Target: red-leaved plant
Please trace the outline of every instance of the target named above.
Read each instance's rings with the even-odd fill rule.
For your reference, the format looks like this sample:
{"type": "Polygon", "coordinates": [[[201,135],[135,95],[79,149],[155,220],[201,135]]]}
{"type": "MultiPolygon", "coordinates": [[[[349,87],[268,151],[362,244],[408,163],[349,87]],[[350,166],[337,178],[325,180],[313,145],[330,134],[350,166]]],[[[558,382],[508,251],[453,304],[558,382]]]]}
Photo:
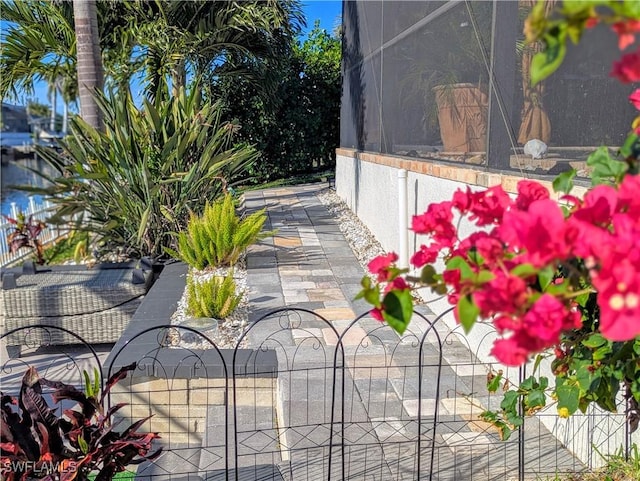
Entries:
{"type": "Polygon", "coordinates": [[[124,471],[126,466],[154,459],[160,454],[161,448],[150,454],[152,441],[160,436],[156,433],[141,433],[137,431],[149,418],[140,419],[121,432],[114,431],[113,415],[126,404],[117,404],[105,410],[104,404],[106,396],[113,386],[135,368],[135,363],[121,369],[109,379],[101,393],[97,373],[93,384],[85,371],[86,386],[83,392],[70,385],[41,378],[34,367],[29,367],[23,378],[19,398],[0,393],[1,416],[0,465],[4,481],[14,481],[37,478],[49,481],[87,480],[90,472],[96,472],[95,481],[110,481],[116,473],[124,471]],[[58,417],[55,409],[50,408],[43,396],[42,385],[53,389],[52,398],[56,405],[65,399],[76,403],[74,407],[63,411],[62,416],[58,417]]]}
{"type": "Polygon", "coordinates": [[[4,215],[6,219],[11,225],[14,230],[7,235],[7,242],[11,253],[15,252],[24,247],[32,248],[35,254],[37,263],[41,265],[45,263],[43,246],[38,238],[42,232],[46,227],[45,223],[36,219],[31,214],[27,219],[24,213],[19,212],[15,219],[4,215]]]}

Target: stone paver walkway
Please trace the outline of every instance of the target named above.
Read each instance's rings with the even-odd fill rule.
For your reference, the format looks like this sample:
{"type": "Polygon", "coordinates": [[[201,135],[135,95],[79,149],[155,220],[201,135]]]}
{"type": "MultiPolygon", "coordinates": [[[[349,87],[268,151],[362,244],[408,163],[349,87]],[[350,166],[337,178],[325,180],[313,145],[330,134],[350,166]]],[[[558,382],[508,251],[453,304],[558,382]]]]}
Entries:
{"type": "Polygon", "coordinates": [[[357,313],[367,309],[365,302],[353,302],[356,293],[361,289],[360,283],[363,273],[362,269],[335,221],[316,196],[317,192],[327,186],[315,184],[292,188],[278,188],[245,193],[246,208],[251,211],[266,207],[269,217],[265,230],[278,230],[274,237],[265,239],[257,246],[250,248],[248,260],[251,314],[251,321],[272,310],[286,306],[294,306],[312,310],[330,320],[352,320],[357,313]]]}
{"type": "MultiPolygon", "coordinates": [[[[428,323],[416,318],[403,338],[367,316],[351,326],[356,316],[369,310],[366,302],[354,300],[364,273],[335,220],[316,195],[328,186],[324,183],[253,191],[244,195],[248,212],[266,208],[268,216],[266,228],[278,230],[275,235],[250,248],[247,260],[251,310],[250,325],[274,310],[285,307],[307,309],[323,317],[328,323],[303,313],[288,313],[252,326],[248,339],[252,348],[272,347],[279,351],[280,372],[274,395],[277,407],[262,406],[242,414],[238,427],[247,450],[240,454],[241,464],[251,465],[251,452],[258,453],[252,463],[277,465],[284,479],[307,480],[326,479],[330,431],[332,386],[336,383],[337,416],[344,416],[344,446],[334,446],[334,462],[346,458],[345,472],[339,464],[331,467],[333,479],[370,480],[418,480],[416,460],[418,428],[421,432],[421,479],[446,480],[494,480],[517,479],[517,443],[499,441],[494,428],[478,420],[478,416],[488,405],[495,409],[500,398],[489,396],[485,389],[487,369],[445,328],[439,329],[441,349],[434,334],[428,336],[422,354],[422,393],[418,392],[419,345],[428,323]],[[343,343],[345,370],[332,370],[337,336],[347,330],[343,343]],[[428,477],[431,454],[431,442],[435,442],[432,479],[428,477]],[[433,437],[433,419],[437,419],[437,434],[433,437]],[[419,405],[422,423],[417,424],[419,405]]],[[[581,468],[574,458],[567,453],[538,421],[531,421],[527,463],[538,472],[581,468]]],[[[435,316],[427,310],[422,310],[432,321],[435,316]]]]}

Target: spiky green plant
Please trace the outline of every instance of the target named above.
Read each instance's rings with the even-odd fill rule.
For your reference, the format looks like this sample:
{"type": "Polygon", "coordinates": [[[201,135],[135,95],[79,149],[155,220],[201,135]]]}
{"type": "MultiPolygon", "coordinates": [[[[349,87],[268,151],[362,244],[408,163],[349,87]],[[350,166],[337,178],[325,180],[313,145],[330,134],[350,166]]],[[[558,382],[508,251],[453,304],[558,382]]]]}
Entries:
{"type": "Polygon", "coordinates": [[[258,240],[271,234],[261,232],[266,220],[266,215],[264,209],[242,218],[237,214],[232,195],[226,194],[222,200],[206,205],[202,216],[191,215],[186,232],[180,232],[178,236],[178,252],[166,248],[166,251],[197,269],[203,269],[210,266],[218,267],[234,265],[244,250],[258,240]]]}
{"type": "Polygon", "coordinates": [[[192,211],[201,209],[205,202],[218,199],[227,184],[245,173],[247,166],[257,158],[256,150],[247,146],[234,144],[235,126],[221,121],[219,104],[202,101],[198,88],[188,91],[181,89],[178,95],[157,106],[144,99],[142,108],[138,109],[131,98],[124,94],[97,97],[105,118],[105,132],[97,131],[78,118],[72,120],[72,134],[60,142],[63,152],[38,147],[38,155],[53,166],[53,176],[35,169],[36,173],[48,181],[46,187],[20,186],[25,189],[46,196],[55,204],[55,214],[48,223],[66,223],[75,215],[85,215],[81,228],[91,233],[96,244],[111,250],[115,245],[134,256],[157,256],[163,254],[163,247],[172,245],[175,240],[173,233],[185,230],[192,211]]]}
{"type": "Polygon", "coordinates": [[[242,294],[236,292],[236,284],[233,276],[233,272],[230,270],[226,277],[215,276],[207,280],[201,281],[196,281],[192,275],[188,276],[187,281],[187,311],[190,316],[195,317],[205,317],[219,319],[223,319],[229,316],[238,306],[242,298],[242,294]]]}

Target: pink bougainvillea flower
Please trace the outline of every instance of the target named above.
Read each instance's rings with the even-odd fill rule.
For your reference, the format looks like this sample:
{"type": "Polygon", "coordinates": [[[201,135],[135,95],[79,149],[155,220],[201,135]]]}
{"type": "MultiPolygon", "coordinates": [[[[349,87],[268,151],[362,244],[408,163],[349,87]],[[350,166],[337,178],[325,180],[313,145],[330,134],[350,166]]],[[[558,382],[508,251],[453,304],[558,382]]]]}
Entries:
{"type": "Polygon", "coordinates": [[[383,282],[389,280],[390,274],[388,270],[390,266],[398,260],[398,255],[392,251],[390,254],[377,256],[368,263],[368,269],[370,273],[377,275],[378,282],[383,282]]]}
{"type": "Polygon", "coordinates": [[[609,224],[618,204],[618,192],[614,187],[607,185],[598,185],[588,192],[585,197],[583,205],[572,214],[575,219],[599,226],[606,226],[609,224]]]}
{"type": "Polygon", "coordinates": [[[427,264],[430,264],[435,262],[441,250],[441,248],[437,243],[433,243],[428,246],[421,245],[419,250],[414,253],[411,258],[410,261],[411,264],[416,267],[422,267],[427,264]]]}
{"type": "Polygon", "coordinates": [[[453,207],[457,209],[460,213],[464,214],[468,212],[472,202],[472,198],[473,194],[468,186],[465,192],[459,189],[454,193],[452,201],[453,207]]]}
{"type": "Polygon", "coordinates": [[[529,206],[533,201],[545,199],[549,199],[550,197],[548,190],[538,182],[527,180],[523,180],[518,183],[517,188],[518,192],[518,196],[516,200],[516,207],[521,210],[527,210],[529,206]]]}
{"type": "Polygon", "coordinates": [[[383,313],[382,315],[383,311],[382,308],[375,308],[370,310],[370,315],[375,319],[380,322],[384,322],[383,313]]]}
{"type": "Polygon", "coordinates": [[[624,50],[630,45],[634,43],[635,39],[635,33],[640,31],[640,20],[628,19],[628,20],[617,22],[611,25],[614,32],[618,35],[618,45],[620,50],[624,50]]]}
{"type": "Polygon", "coordinates": [[[474,243],[478,253],[482,256],[486,265],[490,266],[503,259],[505,254],[505,250],[503,242],[495,236],[492,236],[483,232],[478,235],[474,243]]]}
{"type": "Polygon", "coordinates": [[[640,175],[626,175],[623,179],[618,190],[618,210],[625,210],[629,216],[640,216],[640,175]]]}
{"type": "Polygon", "coordinates": [[[640,333],[640,260],[634,250],[630,255],[621,257],[617,256],[604,262],[599,272],[592,276],[592,282],[598,293],[598,305],[600,309],[600,332],[608,339],[615,341],[631,340],[640,333]]]}
{"type": "Polygon", "coordinates": [[[505,339],[499,339],[495,341],[492,349],[491,354],[503,364],[509,366],[519,366],[523,364],[527,361],[530,352],[524,347],[518,344],[517,339],[512,337],[505,339]]]}
{"type": "Polygon", "coordinates": [[[628,83],[640,81],[640,51],[635,52],[624,55],[620,60],[613,63],[613,68],[609,76],[615,77],[623,83],[628,83]]]}
{"type": "Polygon", "coordinates": [[[505,214],[504,219],[499,229],[501,238],[512,247],[521,250],[520,258],[523,263],[529,263],[538,268],[546,266],[553,261],[564,260],[570,255],[578,233],[570,224],[566,223],[562,211],[556,202],[549,199],[533,201],[527,211],[511,210],[505,214]]]}
{"type": "Polygon", "coordinates": [[[411,230],[418,234],[426,234],[431,235],[433,239],[441,243],[447,243],[450,245],[454,242],[456,235],[456,230],[452,222],[453,218],[452,207],[452,202],[442,202],[429,205],[426,212],[420,215],[413,216],[411,230]]]}
{"type": "Polygon", "coordinates": [[[486,318],[492,316],[497,313],[510,314],[517,312],[527,301],[528,295],[526,282],[519,277],[507,274],[497,271],[494,279],[485,284],[483,288],[474,292],[473,297],[475,303],[480,310],[482,317],[486,318]]]}
{"type": "Polygon", "coordinates": [[[384,292],[388,292],[392,290],[401,290],[410,289],[410,287],[406,282],[404,278],[400,277],[396,277],[394,280],[387,284],[387,285],[384,292]]]}
{"type": "Polygon", "coordinates": [[[567,194],[560,197],[560,201],[566,202],[570,207],[572,206],[576,207],[582,205],[582,199],[579,198],[573,195],[571,195],[567,194]]]}
{"type": "Polygon", "coordinates": [[[507,209],[513,202],[507,193],[503,190],[501,186],[495,186],[483,191],[472,194],[471,203],[469,210],[471,213],[470,220],[475,220],[478,226],[484,226],[496,223],[501,221],[504,214],[507,209]]]}
{"type": "Polygon", "coordinates": [[[536,301],[528,312],[523,316],[523,327],[529,335],[537,338],[546,344],[555,344],[559,339],[560,334],[565,327],[565,319],[568,314],[564,305],[556,297],[545,293],[536,301]]]}
{"type": "Polygon", "coordinates": [[[637,110],[640,110],[640,89],[636,89],[629,97],[629,100],[634,106],[637,110]]]}
{"type": "Polygon", "coordinates": [[[598,304],[600,307],[600,330],[605,338],[615,341],[620,341],[631,340],[640,334],[640,292],[628,292],[616,292],[612,294],[599,293],[598,300],[598,304]]]}
{"type": "Polygon", "coordinates": [[[498,315],[493,319],[493,323],[495,327],[499,333],[503,333],[506,331],[516,331],[520,329],[522,325],[522,321],[519,316],[503,315],[498,315]]]}

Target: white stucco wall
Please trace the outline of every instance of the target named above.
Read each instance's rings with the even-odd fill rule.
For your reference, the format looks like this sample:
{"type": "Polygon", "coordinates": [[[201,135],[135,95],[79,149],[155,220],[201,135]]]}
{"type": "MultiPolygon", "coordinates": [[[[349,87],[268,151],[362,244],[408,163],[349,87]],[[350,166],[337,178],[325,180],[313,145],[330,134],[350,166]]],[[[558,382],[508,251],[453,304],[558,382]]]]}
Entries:
{"type": "MultiPolygon", "coordinates": [[[[400,239],[398,212],[398,169],[378,164],[360,161],[353,158],[338,155],[336,165],[336,192],[371,231],[382,245],[385,250],[398,252],[400,239]]],[[[461,182],[438,178],[412,172],[408,172],[407,180],[408,200],[408,217],[407,222],[410,227],[412,216],[423,213],[429,204],[451,199],[457,189],[466,189],[467,185],[461,182]]],[[[409,254],[415,252],[422,241],[410,231],[409,236],[409,254]]],[[[442,312],[451,306],[445,300],[430,305],[434,312],[442,312]]],[[[462,223],[459,230],[463,236],[471,234],[473,226],[468,223],[462,223]]]]}
{"type": "MultiPolygon", "coordinates": [[[[398,168],[372,162],[362,161],[349,156],[338,154],[336,162],[336,192],[360,218],[387,251],[399,251],[398,211],[398,168]]],[[[588,466],[599,466],[604,462],[593,450],[589,440],[603,453],[609,452],[613,453],[624,444],[624,430],[621,416],[612,417],[600,416],[595,408],[589,417],[578,414],[564,420],[552,415],[540,416],[541,420],[550,431],[588,466]]],[[[409,171],[408,176],[408,224],[412,216],[424,212],[430,203],[451,199],[455,190],[469,187],[473,190],[484,188],[459,181],[409,171]]],[[[488,355],[492,344],[483,331],[473,330],[467,337],[467,342],[484,362],[496,362],[488,355]]],[[[450,307],[445,298],[435,302],[430,302],[429,306],[434,313],[441,313],[450,307]]],[[[420,241],[410,232],[409,241],[409,254],[414,253],[420,241]]],[[[460,225],[460,233],[464,236],[471,234],[472,226],[468,223],[460,225]]],[[[552,381],[553,377],[547,364],[541,369],[552,381]]],[[[451,329],[456,325],[452,315],[445,320],[451,329]]],[[[640,436],[637,431],[633,437],[633,442],[640,442],[640,436]]],[[[556,408],[551,407],[548,411],[553,414],[556,408]]],[[[426,300],[430,300],[429,295],[425,293],[426,300]]]]}

